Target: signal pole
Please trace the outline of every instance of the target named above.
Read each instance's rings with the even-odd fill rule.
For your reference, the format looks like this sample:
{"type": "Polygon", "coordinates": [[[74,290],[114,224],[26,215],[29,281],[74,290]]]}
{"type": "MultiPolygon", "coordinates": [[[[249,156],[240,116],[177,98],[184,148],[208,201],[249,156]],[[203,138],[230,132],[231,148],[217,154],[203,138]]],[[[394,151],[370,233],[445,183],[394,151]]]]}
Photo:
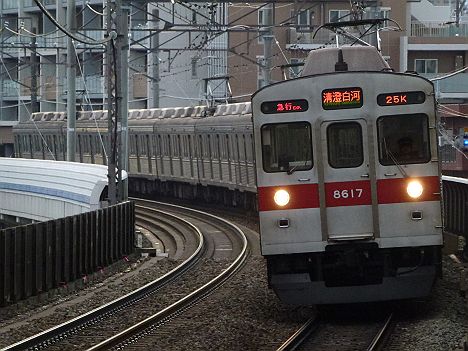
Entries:
{"type": "MultiPolygon", "coordinates": [[[[76,59],[73,40],[70,36],[67,39],[67,114],[67,161],[75,162],[76,144],[76,132],[75,134],[76,119],[76,59]]],[[[67,22],[70,32],[73,33],[76,31],[76,7],[75,0],[68,0],[67,9],[67,22]]]]}
{"type": "Polygon", "coordinates": [[[265,7],[264,13],[265,23],[265,28],[263,28],[263,34],[262,36],[264,48],[264,56],[262,68],[263,74],[263,82],[264,80],[263,86],[267,86],[267,85],[271,84],[271,61],[272,41],[274,37],[272,29],[273,27],[273,3],[269,2],[265,7]]]}
{"type": "Polygon", "coordinates": [[[128,182],[122,180],[122,170],[127,170],[128,160],[128,86],[128,25],[129,9],[122,6],[122,0],[116,0],[112,2],[107,0],[107,36],[112,39],[107,43],[106,58],[107,92],[108,110],[108,190],[109,203],[112,205],[126,200],[128,196],[128,182]]]}
{"type": "MultiPolygon", "coordinates": [[[[37,45],[35,36],[33,36],[31,40],[31,58],[30,56],[31,70],[31,112],[39,112],[38,97],[38,80],[37,82],[38,74],[38,69],[39,63],[38,65],[37,51],[36,49],[37,45]]],[[[32,28],[32,31],[35,35],[36,31],[36,28],[32,28]]]]}

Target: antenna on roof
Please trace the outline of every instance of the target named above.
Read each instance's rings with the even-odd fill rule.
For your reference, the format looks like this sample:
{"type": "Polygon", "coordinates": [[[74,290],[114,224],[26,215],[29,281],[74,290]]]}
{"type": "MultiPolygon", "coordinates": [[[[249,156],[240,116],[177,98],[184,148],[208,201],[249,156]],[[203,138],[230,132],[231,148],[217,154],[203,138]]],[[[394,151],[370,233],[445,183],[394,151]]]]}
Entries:
{"type": "Polygon", "coordinates": [[[343,59],[343,53],[341,49],[338,52],[338,60],[335,65],[335,71],[348,71],[348,65],[343,59]]]}

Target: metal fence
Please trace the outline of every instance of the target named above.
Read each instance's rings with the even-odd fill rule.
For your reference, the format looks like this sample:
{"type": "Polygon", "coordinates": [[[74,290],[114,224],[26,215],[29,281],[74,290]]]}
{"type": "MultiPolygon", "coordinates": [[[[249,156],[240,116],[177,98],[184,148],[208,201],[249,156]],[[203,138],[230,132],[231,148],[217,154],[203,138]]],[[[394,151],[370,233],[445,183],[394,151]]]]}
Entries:
{"type": "Polygon", "coordinates": [[[45,292],[91,274],[133,252],[134,246],[134,202],[126,202],[111,207],[64,218],[6,229],[0,231],[0,306],[45,292]]]}
{"type": "MultiPolygon", "coordinates": [[[[444,231],[465,237],[467,243],[468,241],[468,179],[444,176],[443,178],[444,220],[444,231]]],[[[468,252],[468,246],[465,244],[465,252],[468,252]]]]}

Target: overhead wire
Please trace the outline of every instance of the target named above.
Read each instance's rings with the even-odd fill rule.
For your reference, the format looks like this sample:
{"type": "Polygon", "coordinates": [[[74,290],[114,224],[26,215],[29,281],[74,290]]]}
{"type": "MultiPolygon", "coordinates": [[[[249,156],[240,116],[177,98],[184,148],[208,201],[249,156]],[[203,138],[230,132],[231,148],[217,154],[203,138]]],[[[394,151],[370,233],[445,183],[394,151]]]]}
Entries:
{"type": "MultiPolygon", "coordinates": [[[[34,119],[32,117],[31,120],[40,136],[43,143],[54,160],[56,160],[55,156],[49,147],[49,146],[45,138],[39,129],[34,119]]],[[[31,114],[29,110],[21,96],[20,92],[17,86],[16,85],[17,95],[18,93],[18,98],[20,102],[24,107],[26,110],[28,114],[31,114]]],[[[10,79],[11,80],[13,80],[4,62],[2,55],[0,55],[0,59],[4,68],[5,68],[6,72],[10,79]]]]}
{"type": "MultiPolygon", "coordinates": [[[[90,2],[86,2],[86,7],[88,8],[97,15],[101,16],[105,16],[105,14],[103,13],[101,13],[94,9],[89,3],[90,2]]],[[[103,12],[106,8],[106,6],[103,6],[103,12]]]]}
{"type": "MultiPolygon", "coordinates": [[[[93,108],[86,83],[86,81],[84,78],[84,73],[80,62],[74,41],[72,40],[73,47],[80,73],[81,73],[81,77],[85,91],[85,97],[87,100],[92,112],[94,112],[93,108]]],[[[92,114],[98,134],[101,145],[104,152],[104,155],[107,161],[108,161],[107,153],[106,150],[98,123],[97,122],[96,117],[94,113],[92,113],[92,114]]],[[[71,118],[71,116],[68,117],[71,118]]]]}
{"type": "Polygon", "coordinates": [[[57,21],[48,11],[41,2],[40,0],[33,0],[40,9],[43,14],[61,31],[67,35],[69,37],[79,42],[90,45],[100,45],[108,42],[116,38],[116,34],[117,35],[115,31],[110,32],[110,33],[109,37],[102,40],[86,40],[78,37],[72,33],[70,32],[59,23],[57,21]]]}

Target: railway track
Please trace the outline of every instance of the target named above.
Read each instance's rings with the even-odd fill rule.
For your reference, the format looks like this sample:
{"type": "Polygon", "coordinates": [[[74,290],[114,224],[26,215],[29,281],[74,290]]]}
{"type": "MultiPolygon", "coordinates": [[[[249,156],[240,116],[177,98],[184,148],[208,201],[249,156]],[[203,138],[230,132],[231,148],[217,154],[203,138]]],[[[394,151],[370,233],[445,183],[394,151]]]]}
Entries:
{"type": "MultiPolygon", "coordinates": [[[[146,202],[138,205],[138,216],[148,225],[151,216],[147,213],[156,211],[159,224],[159,232],[165,233],[166,239],[159,238],[168,247],[175,242],[176,246],[193,247],[196,241],[196,250],[174,270],[135,291],[90,312],[12,345],[8,346],[5,350],[42,349],[62,350],[69,349],[93,349],[108,348],[108,343],[117,340],[113,335],[118,333],[118,341],[124,335],[131,338],[132,334],[137,333],[141,326],[148,326],[166,318],[173,313],[178,313],[205,296],[241,267],[247,255],[247,242],[241,231],[224,220],[198,211],[191,214],[191,218],[200,217],[196,225],[190,223],[194,219],[184,220],[180,214],[189,210],[179,207],[175,208],[178,214],[169,213],[168,209],[176,207],[164,206],[164,210],[153,208],[157,205],[146,202]],[[220,237],[227,227],[231,228],[224,241],[232,241],[232,247],[229,251],[238,253],[226,270],[226,263],[208,266],[208,270],[203,269],[202,261],[216,256],[218,242],[213,237],[213,233],[220,237]],[[184,275],[184,279],[176,279],[189,270],[190,274],[184,275]],[[173,234],[181,230],[186,233],[173,234]],[[193,240],[194,234],[199,239],[193,240]],[[169,217],[175,218],[172,222],[169,217]],[[188,234],[190,228],[192,234],[188,234]]],[[[171,257],[182,259],[186,254],[175,249],[171,257]]],[[[160,208],[163,204],[157,204],[160,208]]]]}
{"type": "Polygon", "coordinates": [[[382,351],[393,330],[394,322],[394,314],[391,312],[379,321],[356,321],[353,323],[339,323],[335,322],[331,323],[324,320],[317,316],[313,316],[308,320],[287,340],[277,349],[277,351],[310,350],[355,350],[382,351]]]}

